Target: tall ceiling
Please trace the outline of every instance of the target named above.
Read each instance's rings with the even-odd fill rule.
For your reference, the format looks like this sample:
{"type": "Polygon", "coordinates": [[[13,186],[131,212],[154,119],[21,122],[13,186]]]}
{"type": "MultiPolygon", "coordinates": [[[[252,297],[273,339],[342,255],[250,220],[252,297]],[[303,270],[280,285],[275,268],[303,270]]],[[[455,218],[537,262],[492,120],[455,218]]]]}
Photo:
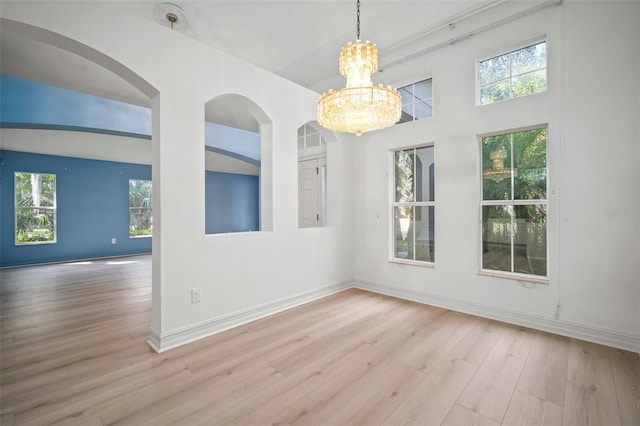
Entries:
{"type": "MultiPolygon", "coordinates": [[[[186,1],[174,0],[173,4],[179,7],[187,15],[173,29],[218,49],[238,57],[319,93],[344,86],[344,80],[338,70],[338,54],[342,46],[356,39],[356,2],[351,0],[231,0],[186,1]]],[[[438,32],[447,31],[447,37],[455,37],[456,24],[475,16],[500,16],[498,12],[510,3],[503,0],[361,0],[361,39],[376,42],[380,52],[379,64],[382,69],[391,67],[428,45],[427,38],[438,32]]],[[[139,105],[149,105],[149,99],[119,77],[87,60],[43,43],[21,38],[0,26],[0,72],[15,76],[139,105]]],[[[107,1],[110,7],[169,28],[169,22],[164,20],[164,13],[158,21],[156,10],[163,1],[131,1],[107,1]]],[[[395,84],[400,76],[394,69],[386,70],[374,76],[374,83],[395,84]]]]}
{"type": "MultiPolygon", "coordinates": [[[[235,0],[231,1],[174,1],[186,13],[188,21],[184,29],[178,25],[176,29],[204,43],[240,58],[313,90],[323,92],[336,85],[344,84],[338,70],[338,53],[345,44],[356,39],[356,2],[352,0],[288,0],[284,1],[272,0],[253,1],[235,0]]],[[[382,53],[380,63],[384,63],[384,49],[434,26],[454,20],[461,15],[500,1],[458,0],[424,0],[418,1],[388,0],[361,0],[361,39],[375,41],[382,53]]],[[[146,1],[118,2],[118,6],[130,13],[156,21],[154,10],[160,2],[146,1]]],[[[168,20],[164,25],[169,26],[168,20]]]]}

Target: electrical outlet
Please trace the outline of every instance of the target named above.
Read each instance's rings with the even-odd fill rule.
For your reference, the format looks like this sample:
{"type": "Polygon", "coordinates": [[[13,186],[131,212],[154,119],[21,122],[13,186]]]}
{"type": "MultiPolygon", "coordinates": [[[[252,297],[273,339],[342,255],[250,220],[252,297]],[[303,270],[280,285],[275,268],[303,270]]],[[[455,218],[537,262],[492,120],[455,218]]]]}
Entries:
{"type": "Polygon", "coordinates": [[[111,240],[111,244],[116,244],[116,238],[112,238],[111,240]]]}
{"type": "Polygon", "coordinates": [[[200,288],[194,288],[192,289],[191,290],[191,303],[197,303],[201,301],[201,292],[200,288]]]}

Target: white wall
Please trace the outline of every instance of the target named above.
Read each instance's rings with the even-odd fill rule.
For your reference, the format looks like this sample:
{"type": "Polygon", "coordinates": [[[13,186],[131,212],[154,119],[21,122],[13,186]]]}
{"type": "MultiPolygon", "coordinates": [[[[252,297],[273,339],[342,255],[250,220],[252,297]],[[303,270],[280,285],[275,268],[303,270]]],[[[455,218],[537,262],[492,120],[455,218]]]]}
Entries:
{"type": "MultiPolygon", "coordinates": [[[[640,66],[639,31],[640,2],[577,2],[569,1],[481,34],[453,46],[443,48],[406,63],[417,76],[433,75],[434,117],[363,136],[354,155],[354,191],[353,208],[354,280],[361,287],[640,351],[640,204],[639,177],[640,66]],[[479,275],[479,218],[480,184],[478,134],[548,123],[549,174],[550,178],[549,251],[550,261],[549,284],[524,283],[516,280],[479,275]],[[434,268],[389,263],[390,185],[393,176],[387,176],[390,150],[430,142],[435,143],[436,169],[436,260],[434,268]],[[498,54],[547,33],[548,47],[548,92],[481,107],[475,106],[475,61],[498,54]],[[623,212],[614,217],[606,212],[616,209],[623,212]]],[[[391,70],[383,76],[410,74],[407,68],[401,71],[391,70]]]]}
{"type": "Polygon", "coordinates": [[[3,2],[2,17],[48,30],[84,44],[123,65],[158,91],[152,99],[153,111],[152,159],[154,187],[154,226],[153,257],[153,282],[152,345],[162,350],[251,319],[348,286],[352,276],[350,264],[350,188],[342,184],[350,172],[350,146],[348,142],[330,144],[328,150],[330,227],[300,231],[297,226],[297,128],[314,119],[317,94],[206,46],[152,21],[121,16],[120,10],[105,2],[3,2]],[[260,107],[269,120],[262,123],[262,139],[272,146],[272,155],[264,152],[261,182],[265,187],[262,217],[272,231],[223,235],[204,235],[204,105],[210,98],[229,93],[244,96],[260,107]],[[202,303],[190,304],[190,288],[201,287],[202,303]]]}

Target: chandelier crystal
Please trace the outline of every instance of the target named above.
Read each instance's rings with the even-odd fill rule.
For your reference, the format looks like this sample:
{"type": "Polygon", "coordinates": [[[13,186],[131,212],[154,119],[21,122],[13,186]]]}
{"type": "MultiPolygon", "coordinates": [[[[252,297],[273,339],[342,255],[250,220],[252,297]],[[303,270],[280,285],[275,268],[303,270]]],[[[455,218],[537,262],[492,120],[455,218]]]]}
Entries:
{"type": "Polygon", "coordinates": [[[365,132],[382,129],[393,125],[400,120],[401,113],[401,97],[397,91],[389,86],[385,87],[382,85],[374,86],[371,81],[371,76],[378,70],[378,51],[376,45],[369,41],[363,42],[359,39],[360,34],[359,9],[360,2],[357,0],[357,39],[355,43],[350,42],[341,49],[339,60],[339,68],[341,75],[347,79],[346,87],[338,90],[330,90],[322,95],[318,102],[318,123],[325,128],[336,131],[354,133],[358,136],[365,132]]]}

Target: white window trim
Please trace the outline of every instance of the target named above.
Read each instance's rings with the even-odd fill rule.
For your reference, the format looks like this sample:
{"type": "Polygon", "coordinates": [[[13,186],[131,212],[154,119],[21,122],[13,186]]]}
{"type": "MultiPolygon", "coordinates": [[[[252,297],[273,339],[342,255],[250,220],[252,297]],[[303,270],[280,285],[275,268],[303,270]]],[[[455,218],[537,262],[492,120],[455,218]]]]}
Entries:
{"type": "MultiPolygon", "coordinates": [[[[424,261],[409,259],[396,258],[394,255],[394,243],[395,239],[394,230],[394,207],[397,205],[407,204],[433,206],[435,215],[436,202],[434,196],[434,201],[411,203],[395,203],[395,152],[405,150],[427,147],[434,147],[434,166],[437,162],[437,155],[434,142],[429,142],[390,149],[388,155],[388,168],[387,172],[388,180],[388,196],[390,201],[388,212],[388,262],[405,265],[424,267],[431,268],[435,268],[435,261],[424,261]]],[[[434,167],[434,189],[436,180],[437,168],[434,167]]],[[[434,242],[436,235],[436,228],[434,225],[434,242]]]]}
{"type": "Polygon", "coordinates": [[[14,180],[13,184],[14,196],[14,229],[13,240],[15,246],[26,246],[37,245],[56,244],[58,234],[57,227],[58,223],[57,218],[57,176],[55,173],[35,172],[14,171],[14,180]],[[17,173],[24,173],[46,175],[54,175],[55,187],[53,197],[53,206],[37,207],[22,207],[18,206],[17,193],[17,173]],[[17,238],[18,214],[18,209],[32,209],[35,208],[46,210],[53,210],[54,232],[54,239],[50,241],[38,241],[18,243],[17,238]]]}
{"type": "Polygon", "coordinates": [[[478,226],[477,261],[478,275],[509,279],[524,282],[528,282],[544,284],[549,284],[551,271],[550,258],[551,247],[550,246],[550,208],[551,202],[550,197],[551,193],[550,180],[550,160],[549,137],[549,123],[540,124],[486,133],[477,135],[478,157],[477,161],[479,177],[478,182],[479,205],[478,214],[478,226]],[[483,245],[482,236],[482,207],[485,205],[504,205],[503,200],[483,200],[482,140],[483,138],[487,137],[510,134],[532,130],[542,129],[546,129],[546,159],[547,169],[546,190],[547,196],[546,200],[525,200],[528,202],[512,202],[513,205],[545,204],[547,207],[547,218],[546,235],[547,247],[546,252],[547,256],[546,263],[546,267],[547,275],[545,276],[487,269],[482,269],[482,249],[483,245]]]}
{"type": "Polygon", "coordinates": [[[481,107],[489,105],[497,104],[519,98],[545,93],[549,91],[549,45],[548,36],[545,32],[545,34],[518,43],[504,49],[498,53],[488,54],[482,56],[476,59],[475,64],[475,100],[476,106],[481,107]],[[533,93],[529,95],[516,97],[512,97],[485,104],[480,103],[480,88],[481,88],[479,72],[479,66],[481,62],[497,57],[502,56],[531,46],[542,42],[546,42],[546,73],[547,87],[545,91],[533,93]]]}

